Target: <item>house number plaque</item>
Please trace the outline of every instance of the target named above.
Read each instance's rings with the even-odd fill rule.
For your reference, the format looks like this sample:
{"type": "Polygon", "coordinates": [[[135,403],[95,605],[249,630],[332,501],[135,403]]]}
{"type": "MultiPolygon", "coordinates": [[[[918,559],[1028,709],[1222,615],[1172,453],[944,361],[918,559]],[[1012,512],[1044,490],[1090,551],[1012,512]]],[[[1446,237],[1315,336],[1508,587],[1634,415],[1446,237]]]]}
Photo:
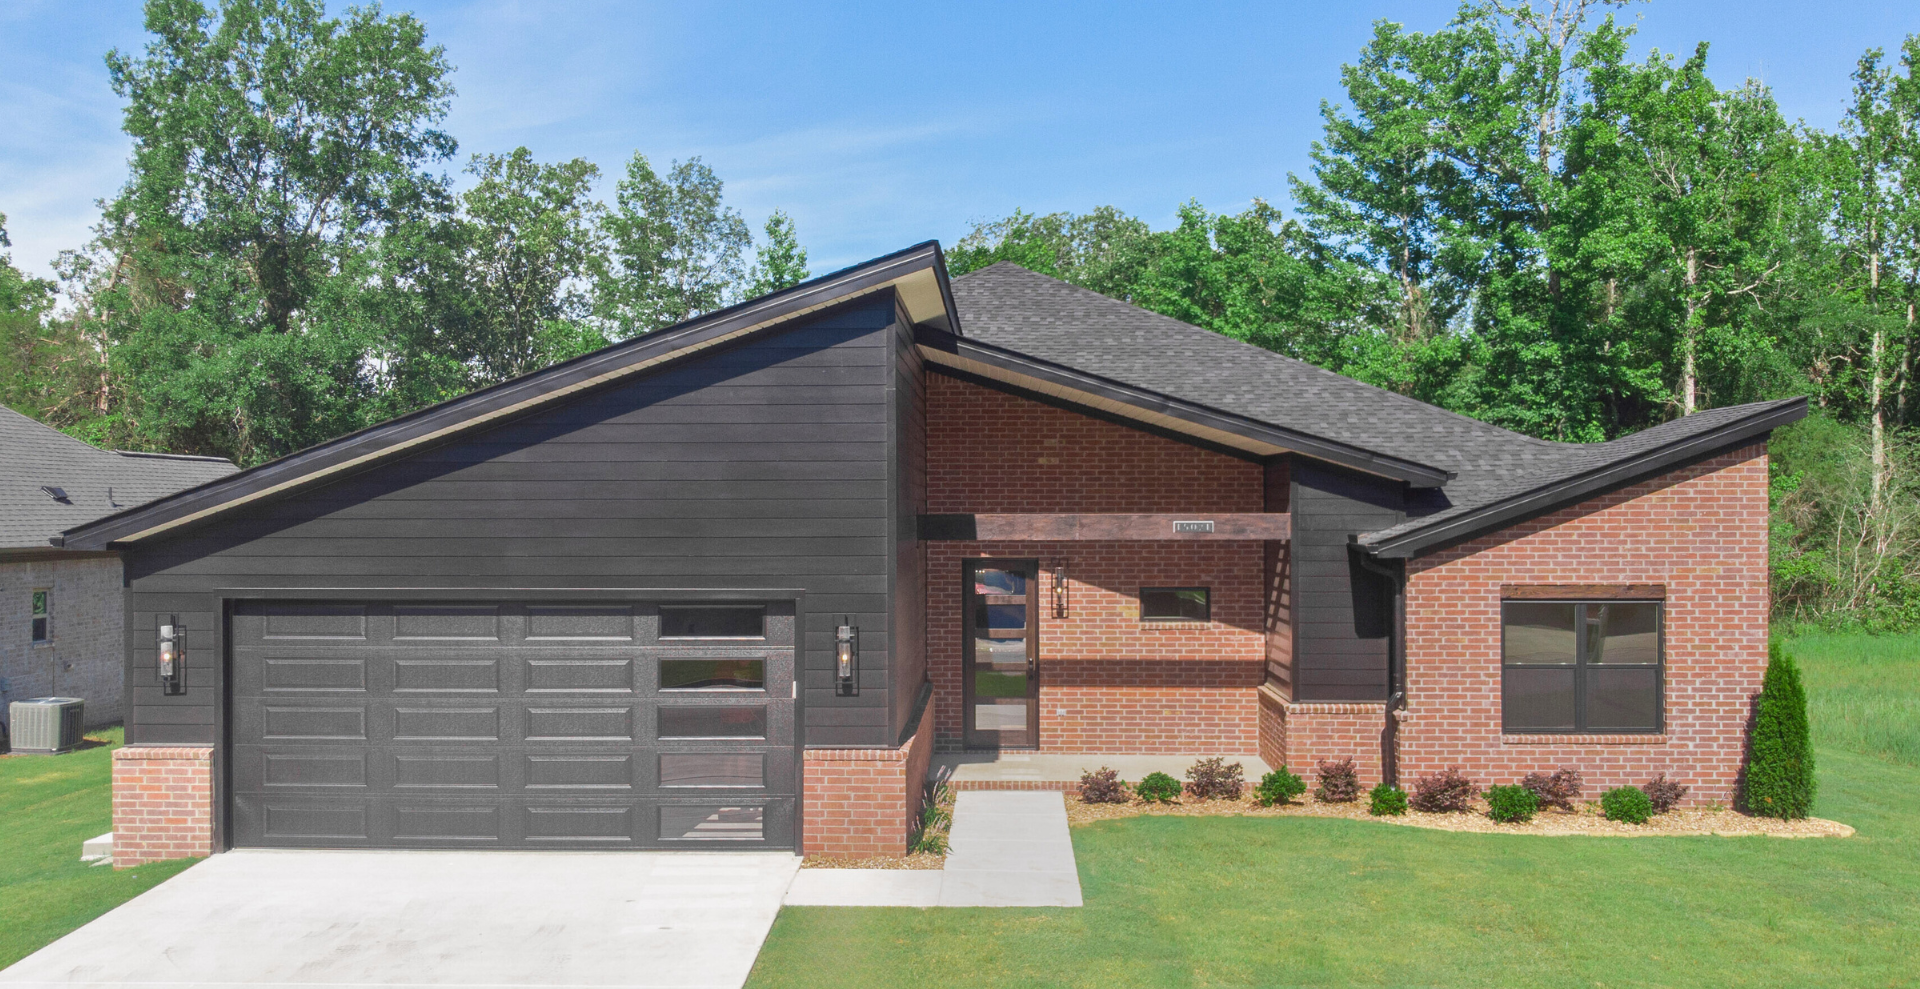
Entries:
{"type": "Polygon", "coordinates": [[[1185,521],[1177,520],[1172,522],[1174,534],[1203,533],[1214,533],[1214,522],[1210,520],[1191,520],[1185,521]]]}

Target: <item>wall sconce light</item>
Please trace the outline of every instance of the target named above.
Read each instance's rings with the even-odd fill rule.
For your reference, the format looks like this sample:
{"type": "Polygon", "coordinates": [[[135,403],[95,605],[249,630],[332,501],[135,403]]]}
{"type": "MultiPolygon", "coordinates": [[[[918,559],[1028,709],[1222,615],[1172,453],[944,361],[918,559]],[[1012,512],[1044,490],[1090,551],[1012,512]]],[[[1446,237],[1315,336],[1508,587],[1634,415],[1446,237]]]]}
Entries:
{"type": "Polygon", "coordinates": [[[858,692],[858,628],[844,623],[836,628],[836,691],[839,696],[855,696],[858,692]]]}
{"type": "Polygon", "coordinates": [[[180,695],[186,692],[184,672],[184,651],[185,629],[174,615],[158,615],[157,648],[157,662],[159,678],[165,695],[180,695]]]}
{"type": "Polygon", "coordinates": [[[1055,561],[1053,572],[1052,598],[1053,604],[1053,617],[1060,619],[1067,619],[1069,609],[1067,567],[1065,559],[1055,561]]]}

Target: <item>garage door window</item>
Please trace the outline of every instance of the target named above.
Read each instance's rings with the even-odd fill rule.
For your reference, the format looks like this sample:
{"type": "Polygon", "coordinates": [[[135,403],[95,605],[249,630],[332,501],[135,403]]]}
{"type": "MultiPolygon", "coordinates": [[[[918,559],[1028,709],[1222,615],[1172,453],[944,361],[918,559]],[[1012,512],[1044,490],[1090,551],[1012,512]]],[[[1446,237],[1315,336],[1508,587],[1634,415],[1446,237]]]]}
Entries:
{"type": "Polygon", "coordinates": [[[659,664],[660,686],[661,690],[763,690],[765,686],[765,660],[761,658],[730,658],[726,659],[662,659],[659,664]]]}
{"type": "Polygon", "coordinates": [[[665,639],[759,639],[765,636],[765,608],[758,606],[676,606],[660,608],[660,638],[665,639]]]}
{"type": "Polygon", "coordinates": [[[658,737],[662,739],[764,738],[767,732],[767,712],[765,707],[663,707],[659,709],[658,737]]]}
{"type": "Polygon", "coordinates": [[[763,839],[764,807],[665,806],[660,808],[660,839],[675,841],[720,841],[759,840],[763,839]]]}
{"type": "Polygon", "coordinates": [[[764,788],[764,755],[759,753],[662,753],[659,758],[659,785],[664,788],[764,788]]]}

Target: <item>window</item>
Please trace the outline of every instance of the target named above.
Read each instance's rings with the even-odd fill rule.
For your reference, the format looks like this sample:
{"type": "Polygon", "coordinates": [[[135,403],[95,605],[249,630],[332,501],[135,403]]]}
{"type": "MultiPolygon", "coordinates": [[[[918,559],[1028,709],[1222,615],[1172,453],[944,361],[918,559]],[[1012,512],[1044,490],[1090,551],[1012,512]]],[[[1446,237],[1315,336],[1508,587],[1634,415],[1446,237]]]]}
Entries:
{"type": "Polygon", "coordinates": [[[698,607],[661,607],[660,612],[660,638],[764,638],[765,608],[758,606],[702,606],[698,607]]]}
{"type": "Polygon", "coordinates": [[[761,690],[765,685],[765,660],[761,658],[742,658],[738,659],[662,659],[659,663],[661,690],[738,689],[761,690]]]}
{"type": "Polygon", "coordinates": [[[1158,588],[1142,588],[1140,592],[1140,617],[1142,621],[1184,621],[1205,622],[1210,621],[1210,590],[1204,587],[1174,588],[1162,587],[1158,588]]]}
{"type": "Polygon", "coordinates": [[[767,734],[767,709],[763,706],[753,707],[663,707],[658,710],[658,738],[665,739],[764,738],[767,734]]]}
{"type": "Polygon", "coordinates": [[[1567,602],[1541,601],[1507,601],[1503,603],[1503,729],[1511,733],[1656,733],[1662,731],[1662,603],[1646,601],[1567,602]]]}
{"type": "Polygon", "coordinates": [[[31,594],[31,641],[35,643],[51,642],[51,593],[49,589],[34,589],[31,594]]]}

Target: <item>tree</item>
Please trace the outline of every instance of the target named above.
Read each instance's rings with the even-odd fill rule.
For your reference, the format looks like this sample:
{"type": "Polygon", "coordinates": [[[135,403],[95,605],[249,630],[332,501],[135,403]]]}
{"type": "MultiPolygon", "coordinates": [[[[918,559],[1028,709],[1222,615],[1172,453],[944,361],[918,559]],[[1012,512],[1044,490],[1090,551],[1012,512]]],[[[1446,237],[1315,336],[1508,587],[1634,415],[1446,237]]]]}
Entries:
{"type": "Polygon", "coordinates": [[[1804,689],[1796,661],[1775,640],[1770,647],[1770,657],[1756,705],[1750,736],[1748,761],[1743,780],[1742,796],[1747,810],[1758,815],[1786,819],[1806,818],[1811,812],[1817,788],[1804,689]]]}
{"type": "Polygon", "coordinates": [[[1005,219],[975,224],[969,233],[958,240],[947,256],[949,271],[956,276],[1002,261],[1011,261],[1032,270],[1114,297],[1131,300],[1145,263],[1151,231],[1147,224],[1110,206],[1102,206],[1082,215],[1063,212],[1037,215],[1018,210],[1005,219]]]}
{"type": "Polygon", "coordinates": [[[635,153],[616,189],[615,203],[599,223],[608,246],[606,259],[596,267],[594,292],[596,312],[617,339],[649,332],[721,307],[732,300],[744,276],[743,253],[751,242],[751,232],[739,213],[723,205],[723,183],[698,157],[675,163],[666,179],[657,174],[643,154],[635,153]]]}
{"type": "Polygon", "coordinates": [[[0,404],[35,418],[53,418],[57,422],[67,403],[84,392],[84,381],[98,361],[86,342],[73,333],[69,322],[49,318],[55,299],[55,283],[26,275],[12,265],[11,257],[3,249],[9,247],[5,215],[0,213],[0,404]]]}
{"type": "Polygon", "coordinates": [[[748,272],[745,297],[756,297],[798,284],[812,276],[807,268],[807,251],[799,244],[794,222],[785,212],[777,210],[767,220],[764,229],[767,241],[758,248],[755,265],[748,272]]]}

